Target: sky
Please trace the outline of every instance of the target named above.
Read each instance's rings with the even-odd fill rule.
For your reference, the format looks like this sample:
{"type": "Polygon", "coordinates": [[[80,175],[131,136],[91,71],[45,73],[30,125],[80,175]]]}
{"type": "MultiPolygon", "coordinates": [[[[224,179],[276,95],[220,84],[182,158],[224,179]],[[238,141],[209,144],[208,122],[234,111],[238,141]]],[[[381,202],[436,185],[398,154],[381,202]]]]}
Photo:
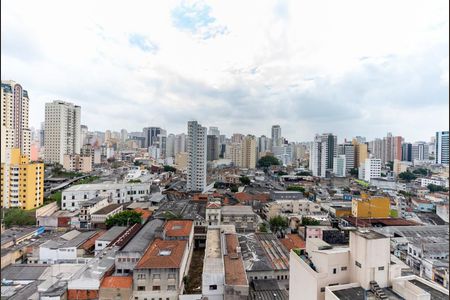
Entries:
{"type": "Polygon", "coordinates": [[[406,141],[429,140],[437,131],[448,130],[449,116],[449,0],[368,0],[220,1],[61,1],[1,0],[1,78],[18,81],[30,95],[30,125],[38,128],[44,119],[45,103],[58,99],[81,105],[81,120],[91,130],[118,130],[139,131],[148,126],[161,126],[171,133],[186,132],[188,120],[197,120],[204,126],[216,126],[225,134],[241,133],[270,136],[271,125],[280,124],[282,135],[291,141],[311,141],[316,133],[333,132],[341,140],[359,135],[371,138],[386,136],[387,132],[404,136],[406,141]]]}

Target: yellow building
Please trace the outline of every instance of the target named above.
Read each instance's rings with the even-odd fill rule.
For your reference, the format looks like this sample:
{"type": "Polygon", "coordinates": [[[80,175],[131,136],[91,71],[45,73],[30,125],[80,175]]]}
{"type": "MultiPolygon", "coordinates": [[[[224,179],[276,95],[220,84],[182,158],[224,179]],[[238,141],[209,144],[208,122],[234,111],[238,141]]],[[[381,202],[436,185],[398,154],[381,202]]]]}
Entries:
{"type": "Polygon", "coordinates": [[[12,149],[6,149],[5,162],[1,164],[1,206],[9,208],[14,207],[19,207],[23,209],[32,209],[38,207],[43,204],[44,190],[44,163],[30,163],[29,159],[27,155],[21,155],[20,149],[16,148],[12,149]]]}
{"type": "Polygon", "coordinates": [[[355,139],[353,139],[352,143],[355,147],[355,167],[357,168],[364,164],[366,159],[368,158],[368,145],[364,143],[360,143],[355,139]]]}
{"type": "Polygon", "coordinates": [[[352,202],[352,216],[359,218],[389,218],[390,214],[390,200],[388,197],[376,196],[371,197],[366,195],[362,193],[361,198],[353,199],[352,202]]]}

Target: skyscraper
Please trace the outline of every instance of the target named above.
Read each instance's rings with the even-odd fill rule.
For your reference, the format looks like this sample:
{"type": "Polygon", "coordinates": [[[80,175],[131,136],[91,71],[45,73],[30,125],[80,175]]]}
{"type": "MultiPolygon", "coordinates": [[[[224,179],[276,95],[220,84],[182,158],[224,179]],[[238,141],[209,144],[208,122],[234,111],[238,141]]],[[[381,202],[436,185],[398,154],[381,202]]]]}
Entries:
{"type": "Polygon", "coordinates": [[[23,89],[21,85],[11,80],[3,81],[2,79],[1,86],[1,154],[1,162],[5,162],[6,153],[6,149],[11,148],[16,148],[20,149],[22,155],[30,156],[31,136],[31,132],[28,126],[29,122],[29,103],[28,92],[23,89]]]}
{"type": "Polygon", "coordinates": [[[271,130],[272,146],[281,146],[282,142],[281,128],[280,125],[273,125],[271,130]]]}
{"type": "Polygon", "coordinates": [[[157,142],[158,136],[161,132],[161,128],[159,127],[146,127],[144,128],[143,129],[143,133],[145,140],[144,147],[148,148],[148,147],[152,146],[157,142]]]}
{"type": "Polygon", "coordinates": [[[218,137],[219,139],[220,135],[220,132],[218,128],[219,127],[209,127],[209,130],[208,135],[214,135],[218,137]]]}
{"type": "Polygon", "coordinates": [[[188,129],[187,148],[188,156],[187,179],[187,191],[203,191],[206,187],[206,177],[207,155],[206,151],[207,137],[207,128],[202,126],[196,121],[188,121],[188,129]]]}
{"type": "Polygon", "coordinates": [[[443,164],[448,165],[449,163],[449,131],[442,131],[440,132],[436,132],[435,147],[435,156],[436,156],[435,160],[437,164],[443,164]]]}
{"type": "Polygon", "coordinates": [[[186,144],[186,134],[184,133],[182,133],[177,135],[176,134],[175,139],[174,152],[175,156],[179,153],[183,153],[187,151],[186,144]]]}
{"type": "Polygon", "coordinates": [[[174,134],[170,134],[167,136],[166,145],[166,152],[165,156],[166,158],[171,157],[175,157],[175,151],[174,153],[175,147],[175,136],[174,134]]]}
{"type": "Polygon", "coordinates": [[[402,146],[402,161],[407,161],[411,162],[412,160],[412,144],[410,143],[403,143],[402,146]]]}
{"type": "Polygon", "coordinates": [[[219,148],[219,140],[218,136],[214,134],[209,134],[211,135],[207,135],[207,160],[209,161],[218,160],[219,156],[220,149],[219,148]]]}
{"type": "Polygon", "coordinates": [[[344,155],[345,157],[345,164],[346,162],[345,169],[347,170],[351,170],[349,169],[355,168],[355,145],[348,143],[344,143],[346,144],[340,144],[338,147],[338,155],[344,155]]]}
{"type": "Polygon", "coordinates": [[[81,108],[71,103],[58,100],[45,104],[45,122],[44,159],[46,163],[58,163],[63,164],[65,154],[71,155],[80,153],[81,146],[80,144],[81,140],[80,135],[81,127],[80,122],[81,112],[81,108]]]}
{"type": "Polygon", "coordinates": [[[412,161],[419,160],[428,160],[429,158],[428,144],[425,142],[421,141],[413,143],[412,146],[412,161]]]}
{"type": "Polygon", "coordinates": [[[257,152],[256,143],[256,139],[253,135],[248,135],[243,139],[242,144],[242,158],[241,162],[243,167],[246,168],[252,169],[256,168],[256,156],[257,152]]]}
{"type": "Polygon", "coordinates": [[[327,171],[331,172],[333,170],[334,158],[337,154],[337,136],[330,133],[326,133],[321,135],[316,135],[311,147],[310,154],[310,163],[309,168],[312,170],[313,176],[326,177],[327,175],[327,171]]]}

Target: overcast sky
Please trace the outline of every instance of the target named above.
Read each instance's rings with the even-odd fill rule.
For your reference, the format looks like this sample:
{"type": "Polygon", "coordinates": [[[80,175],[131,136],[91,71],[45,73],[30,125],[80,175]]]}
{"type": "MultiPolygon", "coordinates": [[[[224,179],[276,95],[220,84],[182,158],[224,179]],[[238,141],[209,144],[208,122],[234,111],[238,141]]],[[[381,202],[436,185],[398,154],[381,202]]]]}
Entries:
{"type": "Polygon", "coordinates": [[[160,126],[172,133],[187,132],[187,120],[195,119],[205,126],[218,126],[223,133],[230,135],[235,132],[270,135],[271,124],[281,124],[283,136],[293,141],[311,141],[315,133],[334,132],[340,140],[358,135],[370,138],[385,136],[389,130],[395,135],[403,135],[408,141],[427,140],[438,130],[448,130],[449,44],[449,0],[385,0],[369,1],[355,0],[233,1],[39,1],[1,0],[1,77],[20,82],[30,95],[30,125],[37,127],[44,118],[44,103],[57,99],[69,101],[81,106],[82,124],[86,124],[90,130],[121,130],[138,131],[147,126],[160,126]]]}

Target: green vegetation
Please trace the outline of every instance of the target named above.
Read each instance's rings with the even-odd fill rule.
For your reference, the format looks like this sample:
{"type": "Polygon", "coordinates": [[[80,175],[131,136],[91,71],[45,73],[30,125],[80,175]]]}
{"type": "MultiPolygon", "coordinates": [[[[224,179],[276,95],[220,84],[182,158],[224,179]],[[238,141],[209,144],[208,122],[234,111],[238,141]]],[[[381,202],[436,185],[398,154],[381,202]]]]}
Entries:
{"type": "Polygon", "coordinates": [[[358,176],[358,168],[354,168],[350,169],[350,174],[353,176],[358,176]]]}
{"type": "Polygon", "coordinates": [[[278,171],[277,175],[280,176],[288,175],[288,173],[283,171],[278,171]]]}
{"type": "Polygon", "coordinates": [[[238,187],[236,185],[232,185],[230,188],[230,191],[234,193],[238,192],[238,187]]]}
{"type": "Polygon", "coordinates": [[[176,172],[176,168],[168,165],[164,165],[163,168],[164,168],[164,172],[176,172]]]}
{"type": "Polygon", "coordinates": [[[259,159],[257,163],[257,166],[266,170],[271,166],[274,165],[279,165],[281,164],[279,160],[273,156],[268,156],[268,155],[259,159]]]}
{"type": "Polygon", "coordinates": [[[442,186],[439,186],[434,184],[430,184],[426,187],[428,188],[430,192],[448,192],[448,189],[442,186]]]}
{"type": "Polygon", "coordinates": [[[429,174],[429,170],[425,168],[418,168],[420,169],[413,170],[413,172],[411,173],[413,173],[420,176],[420,175],[423,176],[428,176],[429,174]]]}
{"type": "Polygon", "coordinates": [[[250,184],[250,179],[246,176],[242,176],[239,178],[240,182],[244,185],[246,185],[250,184]]]}
{"type": "Polygon", "coordinates": [[[56,201],[58,206],[61,207],[62,192],[61,191],[57,191],[49,196],[50,197],[44,198],[44,205],[51,203],[56,201]]]}
{"type": "Polygon", "coordinates": [[[302,171],[295,174],[298,176],[310,176],[313,174],[309,171],[302,171]]]}
{"type": "Polygon", "coordinates": [[[271,231],[275,233],[278,232],[283,233],[283,232],[288,226],[288,220],[286,217],[278,216],[274,216],[276,217],[272,217],[269,221],[271,231]]]}
{"type": "Polygon", "coordinates": [[[303,192],[301,193],[305,192],[305,188],[301,186],[295,185],[291,185],[289,186],[288,186],[286,190],[289,191],[294,191],[303,192]]]}
{"type": "Polygon", "coordinates": [[[303,217],[302,220],[302,226],[311,225],[320,225],[320,221],[317,220],[309,217],[303,217]]]}
{"type": "Polygon", "coordinates": [[[88,184],[93,182],[94,181],[99,179],[99,177],[97,176],[90,176],[83,178],[77,181],[76,184],[88,184]]]}
{"type": "Polygon", "coordinates": [[[141,180],[139,179],[132,179],[127,182],[129,183],[141,183],[141,180]]]}
{"type": "Polygon", "coordinates": [[[395,209],[391,209],[390,212],[390,217],[397,218],[398,216],[398,211],[395,209]]]}
{"type": "Polygon", "coordinates": [[[415,174],[409,171],[405,171],[407,172],[403,172],[398,175],[399,178],[407,182],[411,182],[411,181],[416,179],[418,177],[415,174]]]}
{"type": "Polygon", "coordinates": [[[141,213],[134,211],[130,210],[126,210],[119,213],[111,217],[107,218],[105,223],[108,228],[109,228],[113,226],[127,226],[132,225],[136,223],[141,223],[142,221],[141,213]]]}
{"type": "Polygon", "coordinates": [[[5,210],[4,223],[7,228],[11,227],[12,226],[18,226],[35,225],[36,223],[35,212],[33,211],[26,211],[19,208],[13,208],[5,210]]]}
{"type": "Polygon", "coordinates": [[[259,231],[265,233],[269,232],[268,231],[267,224],[265,223],[261,223],[259,227],[259,231]]]}
{"type": "Polygon", "coordinates": [[[304,250],[297,248],[294,248],[292,249],[294,253],[295,252],[298,256],[303,255],[304,250]]]}
{"type": "Polygon", "coordinates": [[[360,185],[366,188],[370,186],[370,184],[363,180],[357,179],[355,179],[355,182],[360,185]]]}
{"type": "Polygon", "coordinates": [[[394,162],[392,161],[387,162],[386,164],[391,171],[393,170],[393,168],[394,162]]]}

